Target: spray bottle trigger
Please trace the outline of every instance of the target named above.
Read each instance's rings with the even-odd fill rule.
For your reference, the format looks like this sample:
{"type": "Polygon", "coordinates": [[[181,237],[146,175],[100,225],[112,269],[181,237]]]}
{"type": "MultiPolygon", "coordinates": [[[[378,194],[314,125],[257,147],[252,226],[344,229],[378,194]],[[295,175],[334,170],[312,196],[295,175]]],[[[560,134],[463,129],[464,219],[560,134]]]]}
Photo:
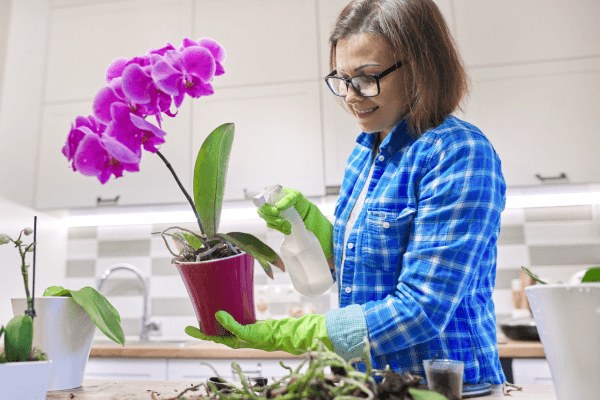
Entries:
{"type": "Polygon", "coordinates": [[[268,187],[262,192],[252,198],[252,202],[257,208],[260,207],[266,203],[272,205],[276,203],[275,197],[276,197],[278,193],[282,190],[282,186],[278,184],[275,184],[268,187]]]}

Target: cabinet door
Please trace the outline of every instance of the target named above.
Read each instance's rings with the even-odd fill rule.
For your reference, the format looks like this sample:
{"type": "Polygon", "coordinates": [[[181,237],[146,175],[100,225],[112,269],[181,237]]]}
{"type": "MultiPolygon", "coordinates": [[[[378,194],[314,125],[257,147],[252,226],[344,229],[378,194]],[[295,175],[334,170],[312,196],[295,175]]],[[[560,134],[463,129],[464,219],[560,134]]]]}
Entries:
{"type": "Polygon", "coordinates": [[[515,384],[552,384],[553,382],[552,376],[549,365],[546,359],[528,358],[516,358],[512,360],[513,377],[515,384]]]}
{"type": "Polygon", "coordinates": [[[83,379],[118,380],[155,381],[167,381],[167,359],[129,358],[89,358],[83,379]]]}
{"type": "Polygon", "coordinates": [[[549,183],[591,183],[600,181],[600,159],[597,154],[600,147],[600,113],[600,58],[536,64],[528,64],[472,70],[473,90],[466,112],[466,119],[476,125],[489,138],[499,154],[506,181],[509,186],[528,186],[549,183]],[[563,172],[567,178],[559,180],[547,179],[560,177],[563,172]]]}
{"type": "Polygon", "coordinates": [[[318,78],[317,21],[315,0],[203,0],[196,2],[195,27],[195,38],[208,37],[218,41],[225,49],[227,56],[224,66],[226,73],[214,80],[215,87],[245,86],[241,91],[247,92],[253,90],[250,86],[296,81],[314,80],[318,78]]]}
{"type": "Polygon", "coordinates": [[[226,359],[168,359],[168,370],[167,380],[172,381],[185,381],[189,380],[196,381],[204,381],[211,377],[219,376],[227,380],[232,380],[231,365],[232,360],[226,359]]]}
{"type": "Polygon", "coordinates": [[[136,0],[132,1],[103,2],[99,4],[91,4],[54,8],[51,13],[51,23],[48,46],[45,102],[90,99],[105,83],[104,79],[107,66],[118,57],[132,58],[144,54],[151,48],[162,48],[167,40],[177,48],[181,45],[183,38],[192,36],[192,0],[136,0]]]}
{"type": "Polygon", "coordinates": [[[199,99],[194,103],[193,146],[195,155],[208,134],[223,123],[231,122],[235,123],[235,135],[229,162],[229,166],[224,196],[225,200],[241,200],[256,194],[275,183],[301,191],[306,196],[324,196],[323,161],[318,82],[283,84],[242,88],[223,88],[215,90],[215,95],[199,99]]]}
{"type": "MultiPolygon", "coordinates": [[[[102,185],[97,178],[86,176],[72,170],[61,150],[66,142],[72,122],[80,115],[92,115],[92,102],[80,102],[74,103],[43,106],[43,112],[37,172],[36,209],[88,207],[97,206],[97,198],[113,199],[119,196],[118,205],[136,205],[166,203],[185,203],[185,198],[167,167],[156,154],[143,151],[139,172],[125,172],[121,178],[116,179],[112,177],[106,184],[102,185]]],[[[192,99],[186,99],[175,118],[166,117],[162,125],[167,134],[160,150],[171,164],[185,186],[191,181],[190,144],[191,106],[192,99]]],[[[155,123],[150,116],[149,122],[155,123]]]]}

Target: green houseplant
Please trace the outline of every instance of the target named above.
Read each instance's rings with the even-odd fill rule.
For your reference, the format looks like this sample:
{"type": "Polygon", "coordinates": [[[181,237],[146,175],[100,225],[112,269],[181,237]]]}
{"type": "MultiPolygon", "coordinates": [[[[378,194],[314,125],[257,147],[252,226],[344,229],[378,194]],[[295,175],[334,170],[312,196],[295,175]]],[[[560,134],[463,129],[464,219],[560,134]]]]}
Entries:
{"type": "Polygon", "coordinates": [[[64,390],[81,386],[96,326],[112,340],[124,346],[125,340],[119,314],[106,298],[91,287],[71,291],[61,287],[51,286],[45,290],[44,297],[35,299],[34,310],[34,295],[29,289],[29,265],[26,260],[27,254],[35,250],[35,221],[34,229],[26,228],[22,230],[16,240],[5,234],[0,235],[0,244],[14,244],[19,251],[21,259],[21,268],[26,294],[25,299],[12,299],[13,312],[16,317],[5,327],[5,354],[2,359],[9,361],[20,360],[27,354],[29,358],[41,356],[38,348],[43,348],[52,364],[45,390],[64,390]],[[34,232],[34,241],[25,245],[23,237],[34,232]],[[24,309],[26,315],[19,315],[24,309]]]}
{"type": "Polygon", "coordinates": [[[111,177],[120,178],[124,172],[138,172],[143,150],[157,154],[169,169],[191,207],[197,221],[199,230],[194,232],[175,226],[160,232],[186,285],[202,330],[209,335],[227,334],[213,317],[218,309],[229,311],[243,324],[255,322],[253,299],[253,259],[257,260],[269,277],[273,278],[271,264],[283,269],[283,264],[275,252],[253,235],[240,232],[219,233],[219,227],[228,162],[234,135],[234,123],[227,123],[220,126],[207,136],[198,153],[194,169],[193,198],[188,194],[171,165],[157,147],[164,143],[166,132],[161,129],[162,116],[176,117],[177,111],[170,110],[172,105],[178,108],[186,96],[197,98],[213,94],[212,79],[224,73],[225,50],[214,40],[205,38],[195,41],[185,38],[179,49],[168,43],[163,48],[150,50],[144,55],[130,59],[117,57],[108,67],[105,78],[107,85],[96,94],[93,106],[94,115],[77,117],[72,127],[62,151],[75,171],[95,177],[104,185],[111,177]],[[166,237],[172,238],[176,250],[171,249],[166,237]],[[151,116],[156,118],[157,126],[146,120],[151,116]]]}

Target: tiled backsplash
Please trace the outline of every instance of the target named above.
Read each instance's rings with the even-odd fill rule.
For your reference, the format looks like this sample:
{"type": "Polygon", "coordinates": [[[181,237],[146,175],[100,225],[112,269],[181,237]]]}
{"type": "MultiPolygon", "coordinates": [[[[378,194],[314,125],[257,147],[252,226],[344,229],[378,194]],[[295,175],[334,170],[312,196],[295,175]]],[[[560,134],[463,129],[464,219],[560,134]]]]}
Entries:
{"type": "MultiPolygon", "coordinates": [[[[502,227],[498,245],[498,266],[494,299],[498,321],[509,316],[513,308],[511,302],[511,280],[519,278],[520,266],[530,267],[540,278],[552,283],[559,281],[566,282],[572,274],[582,269],[600,264],[600,214],[598,205],[583,206],[506,209],[502,215],[502,227]]],[[[151,233],[165,230],[169,225],[101,226],[100,227],[70,228],[69,235],[66,276],[68,288],[76,289],[85,286],[97,287],[100,275],[111,266],[118,263],[129,263],[141,270],[147,279],[149,290],[149,308],[151,318],[162,323],[162,337],[187,339],[183,328],[197,323],[188,295],[161,237],[151,233]]],[[[267,313],[257,313],[258,319],[286,317],[302,308],[307,312],[312,311],[323,314],[330,309],[338,307],[335,285],[323,295],[313,298],[302,296],[292,288],[290,276],[274,267],[274,281],[268,278],[257,262],[255,268],[255,303],[263,301],[268,304],[267,313]]],[[[102,291],[121,313],[125,335],[139,335],[142,309],[142,285],[130,271],[115,271],[105,282],[102,291]]],[[[235,223],[221,223],[220,232],[241,231],[253,234],[277,250],[284,235],[268,228],[262,219],[235,223]]],[[[187,223],[179,226],[196,230],[195,224],[187,223]]]]}

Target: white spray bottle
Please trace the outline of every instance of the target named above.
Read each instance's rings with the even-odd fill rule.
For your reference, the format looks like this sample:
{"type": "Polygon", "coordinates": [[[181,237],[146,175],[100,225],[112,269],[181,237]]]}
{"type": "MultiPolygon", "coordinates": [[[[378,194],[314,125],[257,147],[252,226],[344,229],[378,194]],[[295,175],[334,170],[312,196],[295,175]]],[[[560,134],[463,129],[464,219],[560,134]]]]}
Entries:
{"type": "MultiPolygon", "coordinates": [[[[285,235],[280,248],[281,257],[290,276],[295,289],[305,296],[314,297],[323,293],[332,286],[333,280],[329,266],[321,246],[314,233],[307,230],[300,216],[295,208],[292,206],[285,210],[281,211],[281,216],[291,223],[291,235],[285,235]]],[[[252,199],[255,206],[259,207],[266,203],[274,207],[286,194],[280,185],[276,184],[269,187],[264,191],[252,199]]]]}

